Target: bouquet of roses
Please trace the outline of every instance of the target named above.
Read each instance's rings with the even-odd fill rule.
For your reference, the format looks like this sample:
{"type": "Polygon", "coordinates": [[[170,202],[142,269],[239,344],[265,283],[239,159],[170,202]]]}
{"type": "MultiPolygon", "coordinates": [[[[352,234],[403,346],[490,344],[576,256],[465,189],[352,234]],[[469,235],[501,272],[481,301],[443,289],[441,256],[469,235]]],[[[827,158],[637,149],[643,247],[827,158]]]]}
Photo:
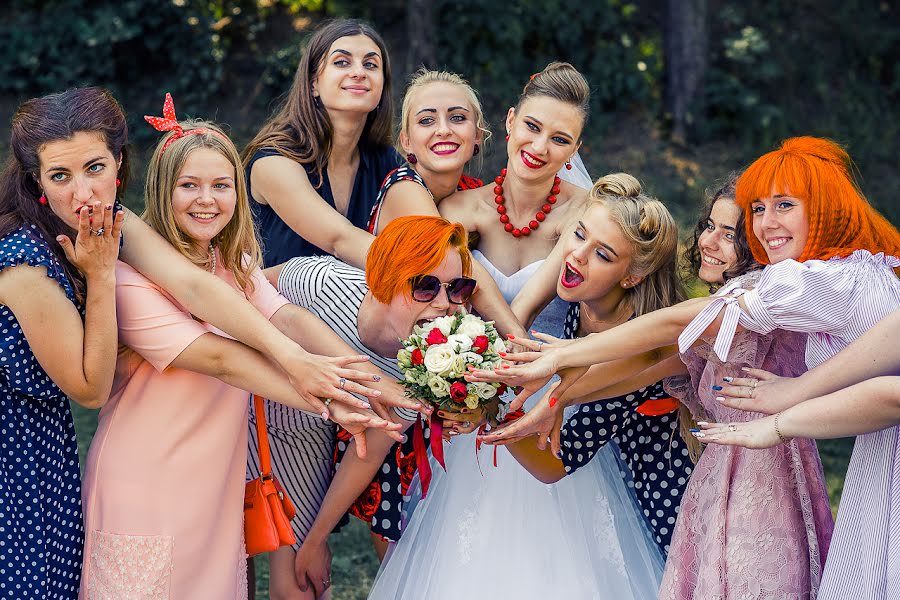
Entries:
{"type": "MultiPolygon", "coordinates": [[[[455,315],[439,317],[421,326],[415,326],[413,334],[401,341],[404,347],[398,351],[397,360],[405,379],[401,381],[406,389],[407,395],[426,402],[439,409],[454,412],[464,407],[471,409],[495,409],[499,398],[506,390],[505,383],[467,382],[464,378],[469,366],[491,370],[502,363],[499,352],[505,352],[506,348],[493,323],[473,315],[461,312],[455,315]]],[[[423,497],[427,492],[431,471],[425,454],[424,433],[420,423],[416,423],[413,440],[423,488],[423,497]]],[[[433,419],[430,426],[432,453],[443,468],[441,420],[433,419]]]]}

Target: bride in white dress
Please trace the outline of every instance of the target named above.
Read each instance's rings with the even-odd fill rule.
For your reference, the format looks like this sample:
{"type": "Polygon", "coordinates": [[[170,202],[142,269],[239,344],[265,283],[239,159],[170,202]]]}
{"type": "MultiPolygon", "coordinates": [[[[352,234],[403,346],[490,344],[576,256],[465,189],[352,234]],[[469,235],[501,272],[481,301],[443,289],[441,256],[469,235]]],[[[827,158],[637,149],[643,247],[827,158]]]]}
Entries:
{"type": "MultiPolygon", "coordinates": [[[[546,598],[566,596],[579,599],[645,600],[656,596],[664,562],[621,475],[612,446],[600,451],[590,465],[553,485],[543,485],[522,468],[504,448],[495,449],[486,445],[476,452],[475,435],[461,435],[445,448],[446,472],[435,464],[428,498],[411,497],[404,537],[390,549],[369,596],[370,600],[546,598]]],[[[551,251],[565,224],[577,216],[591,183],[585,172],[578,185],[556,179],[557,173],[571,175],[563,166],[575,159],[586,114],[588,87],[582,76],[571,65],[554,63],[532,78],[507,120],[509,162],[494,184],[446,198],[439,207],[446,218],[461,222],[480,237],[479,249],[472,253],[495,278],[507,301],[512,301],[551,251]]],[[[534,328],[561,337],[566,304],[557,298],[539,315],[534,328]]]]}

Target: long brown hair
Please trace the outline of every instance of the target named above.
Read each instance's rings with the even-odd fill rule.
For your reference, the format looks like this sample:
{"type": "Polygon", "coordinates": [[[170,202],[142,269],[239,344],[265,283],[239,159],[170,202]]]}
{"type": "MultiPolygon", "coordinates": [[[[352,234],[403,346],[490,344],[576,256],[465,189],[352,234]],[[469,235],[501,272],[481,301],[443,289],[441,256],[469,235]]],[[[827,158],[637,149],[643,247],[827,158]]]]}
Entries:
{"type": "Polygon", "coordinates": [[[353,19],[337,19],[325,23],[317,29],[310,39],[296,71],[292,85],[282,106],[253,139],[242,154],[245,167],[255,153],[264,148],[272,148],[282,155],[302,164],[313,164],[317,175],[316,188],[322,184],[322,173],[329,159],[332,146],[333,127],[326,109],[313,96],[313,81],[321,70],[328,52],[334,42],[342,37],[364,35],[370,39],[379,47],[383,60],[384,84],[380,101],[376,109],[369,114],[360,141],[360,145],[390,145],[393,131],[393,106],[391,88],[391,65],[385,44],[380,35],[367,23],[353,19]]]}
{"type": "Polygon", "coordinates": [[[101,137],[115,159],[121,158],[121,165],[118,170],[119,190],[126,189],[128,176],[127,128],[124,111],[108,90],[96,87],[84,87],[28,100],[20,106],[13,117],[11,131],[11,152],[0,180],[0,237],[5,237],[26,223],[35,226],[62,266],[80,302],[84,297],[86,289],[84,277],[67,259],[55,238],[60,234],[74,238],[76,232],[66,224],[46,205],[39,204],[37,199],[43,194],[39,184],[40,160],[39,153],[46,144],[70,139],[78,132],[94,133],[101,137]]]}
{"type": "Polygon", "coordinates": [[[235,169],[235,186],[236,198],[235,211],[231,219],[212,241],[218,252],[223,267],[232,273],[238,286],[248,294],[253,291],[251,275],[262,263],[262,253],[256,236],[249,204],[244,173],[238,153],[233,143],[219,127],[212,123],[198,120],[180,122],[184,130],[206,129],[206,133],[191,133],[175,140],[162,152],[164,145],[176,132],[170,132],[161,139],[149,163],[145,188],[145,210],[141,217],[184,256],[198,266],[205,267],[208,257],[206,253],[198,254],[187,235],[179,229],[176,223],[172,202],[173,193],[179,176],[190,153],[198,149],[204,148],[216,151],[229,161],[235,169]]]}

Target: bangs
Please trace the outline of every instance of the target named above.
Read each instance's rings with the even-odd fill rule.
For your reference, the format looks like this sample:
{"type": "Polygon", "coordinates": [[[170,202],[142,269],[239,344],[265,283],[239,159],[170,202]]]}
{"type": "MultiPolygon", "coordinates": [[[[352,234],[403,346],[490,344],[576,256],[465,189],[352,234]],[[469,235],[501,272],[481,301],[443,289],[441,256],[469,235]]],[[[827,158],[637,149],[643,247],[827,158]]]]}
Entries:
{"type": "Polygon", "coordinates": [[[802,158],[779,151],[775,151],[765,155],[752,164],[740,177],[737,182],[735,201],[742,210],[748,211],[754,201],[778,195],[792,196],[806,201],[810,201],[810,188],[811,174],[809,165],[802,158]]]}

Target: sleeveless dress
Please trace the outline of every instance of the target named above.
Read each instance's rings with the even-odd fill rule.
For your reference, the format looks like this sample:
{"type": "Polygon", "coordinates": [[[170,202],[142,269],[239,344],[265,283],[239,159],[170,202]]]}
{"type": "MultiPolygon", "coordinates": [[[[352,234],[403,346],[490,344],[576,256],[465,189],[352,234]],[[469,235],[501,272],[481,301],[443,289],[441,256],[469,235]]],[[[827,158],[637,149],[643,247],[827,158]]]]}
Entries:
{"type": "MultiPolygon", "coordinates": [[[[83,533],[79,465],[75,431],[69,401],[36,360],[15,316],[8,307],[0,304],[0,373],[0,415],[0,545],[0,597],[20,599],[71,599],[77,597],[83,550],[83,533]]],[[[58,284],[70,301],[76,302],[73,288],[63,269],[35,226],[25,225],[0,240],[0,269],[26,264],[45,268],[48,276],[58,284]]]]}
{"type": "MultiPolygon", "coordinates": [[[[601,452],[592,467],[552,485],[542,484],[515,461],[504,448],[497,448],[497,467],[493,467],[494,448],[487,445],[476,451],[474,435],[459,436],[445,448],[446,473],[436,463],[427,499],[412,498],[407,513],[411,515],[402,539],[391,548],[369,596],[370,600],[407,599],[449,600],[464,597],[470,600],[506,598],[529,599],[561,598],[630,600],[655,598],[662,569],[661,560],[626,487],[622,484],[612,451],[601,452]]],[[[543,261],[538,261],[507,277],[477,250],[472,253],[494,277],[508,302],[518,293],[543,261]]],[[[535,327],[559,336],[566,304],[557,298],[536,320],[535,327]]],[[[543,394],[535,394],[531,401],[536,402],[543,394]]]]}
{"type": "MultiPolygon", "coordinates": [[[[664,600],[687,600],[711,598],[749,598],[763,600],[816,599],[833,527],[822,467],[814,440],[800,438],[768,449],[758,450],[709,443],[698,462],[684,496],[659,596],[664,600]]],[[[706,341],[680,355],[690,374],[688,385],[670,386],[667,379],[667,389],[684,403],[696,418],[722,423],[751,421],[763,415],[729,408],[716,401],[712,385],[721,385],[723,376],[742,377],[741,367],[757,368],[794,378],[807,370],[803,358],[807,335],[778,329],[764,336],[748,330],[736,334],[727,363],[720,360],[706,341]]],[[[736,286],[753,287],[761,273],[755,272],[733,280],[718,293],[723,296],[736,286]]]]}

